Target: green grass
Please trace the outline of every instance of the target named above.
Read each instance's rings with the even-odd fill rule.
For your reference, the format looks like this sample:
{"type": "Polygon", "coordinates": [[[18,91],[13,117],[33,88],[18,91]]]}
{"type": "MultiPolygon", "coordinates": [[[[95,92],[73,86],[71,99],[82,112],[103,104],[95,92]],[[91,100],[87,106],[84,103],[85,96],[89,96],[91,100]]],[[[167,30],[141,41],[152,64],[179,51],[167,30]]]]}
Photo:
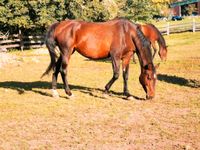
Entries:
{"type": "MultiPolygon", "coordinates": [[[[193,33],[189,33],[173,34],[165,37],[168,47],[168,58],[166,63],[162,62],[158,70],[158,79],[156,87],[156,98],[150,101],[130,100],[126,100],[122,94],[123,88],[123,81],[121,76],[112,87],[112,96],[105,98],[103,92],[105,84],[109,81],[112,76],[112,69],[110,61],[91,61],[76,53],[71,57],[68,73],[68,78],[72,91],[75,96],[73,99],[68,99],[63,89],[63,85],[60,76],[58,80],[58,91],[61,97],[57,99],[51,97],[51,76],[47,76],[42,79],[40,77],[45,70],[49,63],[49,57],[46,49],[25,51],[22,52],[14,51],[9,54],[15,55],[15,60],[0,69],[0,149],[104,149],[185,149],[189,147],[194,149],[198,149],[200,145],[199,141],[200,137],[200,111],[199,106],[200,94],[200,49],[199,45],[200,39],[200,32],[193,33]]],[[[146,96],[140,84],[138,79],[140,72],[139,64],[130,63],[129,85],[129,89],[132,95],[142,98],[146,96]]],[[[157,55],[155,59],[155,64],[161,61],[157,55]]]]}

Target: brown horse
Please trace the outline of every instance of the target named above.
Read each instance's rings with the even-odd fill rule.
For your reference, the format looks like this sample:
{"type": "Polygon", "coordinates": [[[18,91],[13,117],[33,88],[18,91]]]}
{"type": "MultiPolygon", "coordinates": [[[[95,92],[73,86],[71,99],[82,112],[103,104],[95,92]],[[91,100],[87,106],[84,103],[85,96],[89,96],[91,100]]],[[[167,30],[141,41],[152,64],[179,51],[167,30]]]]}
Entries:
{"type": "Polygon", "coordinates": [[[76,51],[84,56],[88,58],[95,59],[99,59],[104,58],[111,57],[112,64],[113,68],[113,76],[110,81],[106,84],[105,89],[105,93],[107,93],[114,82],[118,79],[119,75],[120,65],[120,60],[122,60],[122,65],[124,84],[124,96],[130,97],[127,85],[129,67],[129,63],[135,50],[139,58],[141,69],[141,74],[139,79],[146,93],[146,98],[149,99],[153,98],[155,95],[156,71],[152,61],[152,57],[150,49],[150,43],[146,39],[140,29],[134,24],[124,19],[111,20],[111,21],[96,23],[80,21],[72,20],[66,20],[61,22],[55,23],[50,27],[47,33],[46,40],[46,45],[49,51],[51,62],[43,76],[49,73],[53,69],[54,71],[52,79],[52,84],[53,96],[59,96],[56,90],[57,86],[57,77],[60,71],[64,85],[65,91],[68,96],[71,96],[72,94],[69,87],[67,77],[67,69],[70,58],[74,51],[76,51]],[[56,60],[55,47],[58,46],[60,51],[60,56],[56,60]]]}
{"type": "Polygon", "coordinates": [[[137,24],[137,25],[141,30],[147,39],[149,39],[154,50],[153,57],[154,58],[157,51],[156,44],[156,40],[157,42],[159,47],[159,51],[158,53],[161,59],[162,60],[166,61],[167,57],[167,48],[166,43],[164,38],[158,29],[152,24],[137,24]]]}

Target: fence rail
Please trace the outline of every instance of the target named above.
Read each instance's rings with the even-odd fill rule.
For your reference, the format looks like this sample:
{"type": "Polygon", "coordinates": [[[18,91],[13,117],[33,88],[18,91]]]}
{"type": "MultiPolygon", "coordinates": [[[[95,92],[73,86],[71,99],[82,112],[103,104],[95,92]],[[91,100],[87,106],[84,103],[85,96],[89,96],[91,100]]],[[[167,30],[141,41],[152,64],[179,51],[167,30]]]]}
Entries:
{"type": "Polygon", "coordinates": [[[1,35],[0,38],[0,52],[2,49],[2,51],[7,49],[14,48],[18,48],[22,50],[26,49],[27,48],[37,48],[44,47],[44,36],[40,35],[34,36],[23,36],[20,34],[14,34],[12,35],[1,35]]]}
{"type": "Polygon", "coordinates": [[[172,25],[168,22],[166,25],[162,26],[157,26],[157,27],[162,34],[164,34],[168,35],[174,33],[185,32],[189,32],[187,31],[193,32],[200,31],[200,24],[199,22],[191,21],[193,22],[184,23],[176,24],[172,24],[172,25]]]}
{"type": "MultiPolygon", "coordinates": [[[[22,36],[22,34],[18,33],[20,34],[6,35],[0,35],[0,51],[6,50],[12,48],[18,48],[22,50],[28,48],[37,48],[44,47],[44,36],[39,35],[35,36],[22,36]]],[[[200,24],[199,22],[195,22],[195,20],[192,21],[192,22],[176,24],[177,25],[171,25],[168,21],[166,25],[162,26],[157,26],[157,27],[162,34],[164,34],[168,35],[172,33],[185,32],[189,32],[187,31],[193,32],[200,31],[200,24]]]]}

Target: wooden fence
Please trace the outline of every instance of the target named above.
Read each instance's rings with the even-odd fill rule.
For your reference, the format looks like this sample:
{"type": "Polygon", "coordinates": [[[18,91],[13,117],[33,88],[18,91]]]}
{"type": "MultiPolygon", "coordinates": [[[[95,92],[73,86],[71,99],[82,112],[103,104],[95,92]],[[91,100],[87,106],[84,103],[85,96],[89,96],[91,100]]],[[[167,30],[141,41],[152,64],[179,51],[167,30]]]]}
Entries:
{"type": "Polygon", "coordinates": [[[0,51],[2,50],[6,50],[12,48],[12,49],[14,48],[23,50],[26,49],[33,48],[37,48],[44,47],[44,36],[40,35],[36,36],[22,36],[22,34],[15,34],[11,35],[0,35],[0,51]]]}
{"type": "Polygon", "coordinates": [[[164,26],[157,26],[157,27],[162,34],[164,34],[168,35],[172,33],[188,32],[195,32],[200,31],[200,24],[199,22],[195,22],[193,19],[193,22],[182,23],[178,24],[173,24],[171,25],[168,21],[167,24],[164,26]]]}
{"type": "MultiPolygon", "coordinates": [[[[18,33],[20,34],[8,35],[0,35],[0,51],[6,50],[12,48],[17,48],[22,50],[24,49],[33,48],[37,48],[44,47],[44,36],[38,35],[40,36],[22,36],[22,34],[18,33]]],[[[171,26],[169,22],[164,26],[157,26],[157,27],[163,35],[164,34],[168,35],[172,33],[185,32],[189,31],[193,32],[200,31],[200,24],[199,22],[195,22],[195,20],[192,21],[194,22],[183,23],[172,25],[171,26]]]]}

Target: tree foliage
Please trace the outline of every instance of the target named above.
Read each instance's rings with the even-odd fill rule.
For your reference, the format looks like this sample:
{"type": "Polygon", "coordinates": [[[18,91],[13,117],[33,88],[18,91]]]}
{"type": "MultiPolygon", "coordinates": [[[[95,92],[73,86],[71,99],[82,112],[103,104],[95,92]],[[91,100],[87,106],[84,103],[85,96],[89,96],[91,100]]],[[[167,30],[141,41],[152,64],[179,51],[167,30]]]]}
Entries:
{"type": "Polygon", "coordinates": [[[1,1],[0,6],[0,22],[3,24],[11,26],[24,27],[24,28],[28,27],[28,26],[31,22],[30,18],[28,13],[29,13],[28,9],[29,8],[25,7],[25,1],[20,1],[10,0],[8,1],[1,1]]]}
{"type": "Polygon", "coordinates": [[[102,1],[96,0],[76,0],[71,2],[70,1],[69,8],[70,13],[71,11],[72,16],[68,16],[76,19],[81,19],[87,21],[103,21],[108,19],[109,17],[109,13],[107,9],[105,9],[105,8],[102,1]]]}
{"type": "Polygon", "coordinates": [[[4,0],[0,2],[0,22],[1,28],[15,29],[13,30],[19,29],[44,28],[57,20],[62,20],[66,13],[62,12],[65,8],[63,2],[60,0],[60,2],[58,1],[54,2],[56,1],[47,0],[43,1],[31,0],[33,1],[25,0],[4,0]]]}
{"type": "Polygon", "coordinates": [[[151,1],[149,0],[127,0],[123,3],[121,3],[121,8],[119,14],[119,15],[134,21],[149,21],[152,17],[155,11],[153,7],[151,6],[153,5],[151,1]]]}
{"type": "Polygon", "coordinates": [[[137,21],[144,20],[148,20],[151,18],[154,11],[151,5],[151,1],[147,0],[0,0],[0,21],[1,31],[5,29],[17,31],[15,30],[21,29],[22,31],[39,29],[44,30],[48,26],[54,22],[63,20],[67,18],[70,19],[76,19],[88,21],[103,21],[117,17],[125,17],[132,20],[137,21]]]}

